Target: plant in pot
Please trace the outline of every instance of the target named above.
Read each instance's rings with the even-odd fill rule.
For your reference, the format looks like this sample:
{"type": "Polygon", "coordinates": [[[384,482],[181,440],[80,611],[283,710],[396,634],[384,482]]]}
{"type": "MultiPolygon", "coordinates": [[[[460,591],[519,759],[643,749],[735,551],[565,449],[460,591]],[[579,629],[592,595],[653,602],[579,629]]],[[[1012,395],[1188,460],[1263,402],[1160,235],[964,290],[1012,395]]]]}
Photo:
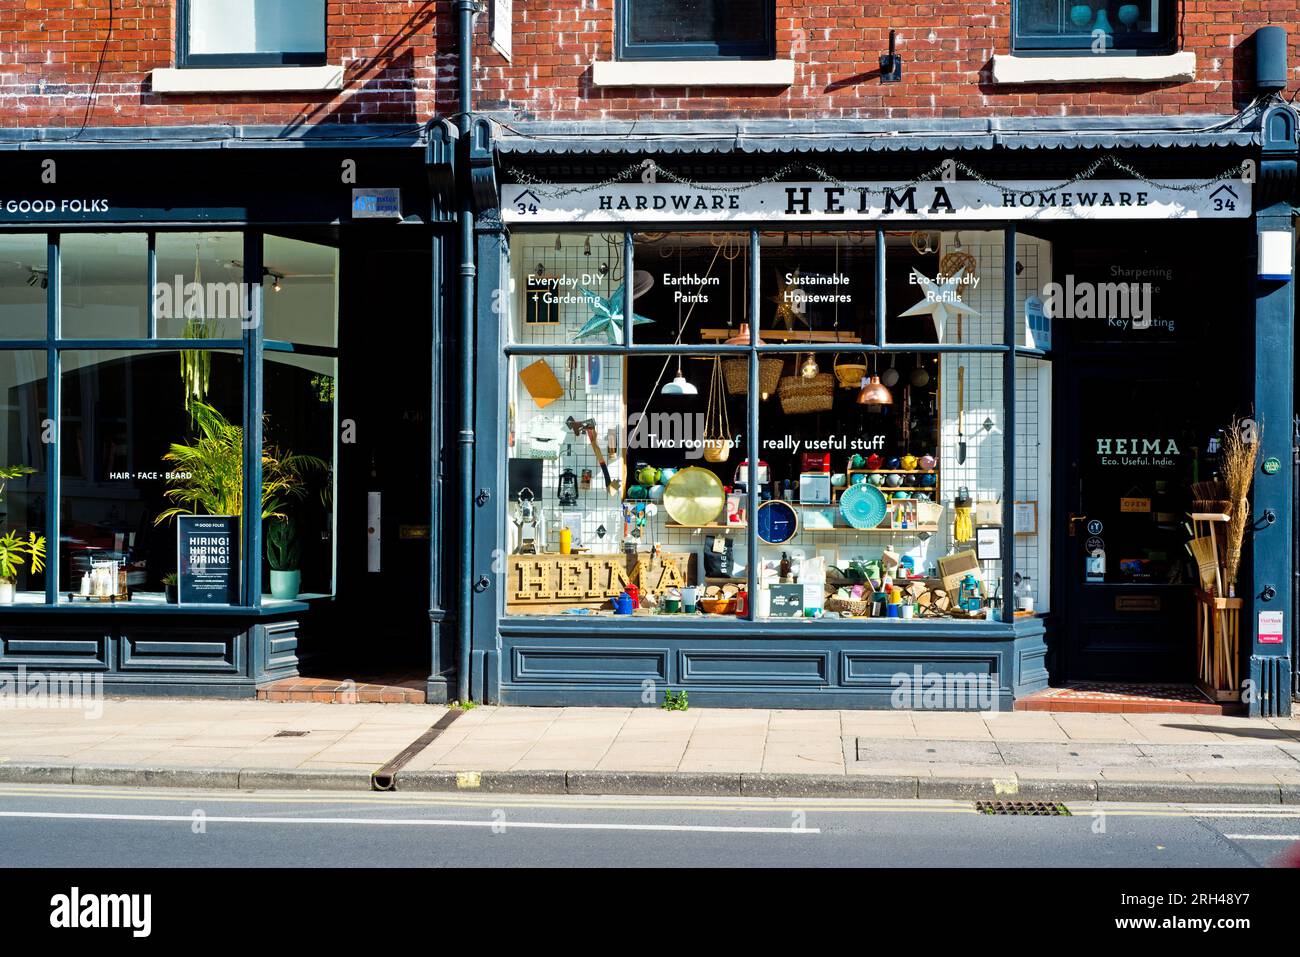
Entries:
{"type": "MultiPolygon", "coordinates": [[[[189,404],[196,426],[196,436],[188,443],[173,443],[163,460],[176,468],[170,486],[163,494],[175,505],[161,512],[154,521],[158,526],[180,514],[243,515],[243,428],[231,423],[216,409],[198,400],[189,404]]],[[[283,518],[288,502],[305,498],[307,476],[312,473],[329,471],[327,463],[317,457],[292,453],[264,442],[262,454],[262,519],[283,518]]]]}
{"type": "Polygon", "coordinates": [[[28,563],[31,573],[38,573],[44,570],[44,560],[46,553],[46,543],[44,537],[29,532],[27,540],[22,538],[13,530],[8,530],[0,539],[0,605],[10,605],[14,603],[17,578],[22,567],[28,563]]]}
{"type": "Polygon", "coordinates": [[[166,602],[170,604],[178,604],[179,600],[178,583],[178,573],[172,572],[163,576],[162,581],[164,588],[166,602]]]}
{"type": "Polygon", "coordinates": [[[290,600],[297,598],[301,582],[300,559],[301,550],[296,524],[292,518],[284,516],[271,519],[267,532],[267,559],[270,570],[270,585],[272,598],[290,600]]]}

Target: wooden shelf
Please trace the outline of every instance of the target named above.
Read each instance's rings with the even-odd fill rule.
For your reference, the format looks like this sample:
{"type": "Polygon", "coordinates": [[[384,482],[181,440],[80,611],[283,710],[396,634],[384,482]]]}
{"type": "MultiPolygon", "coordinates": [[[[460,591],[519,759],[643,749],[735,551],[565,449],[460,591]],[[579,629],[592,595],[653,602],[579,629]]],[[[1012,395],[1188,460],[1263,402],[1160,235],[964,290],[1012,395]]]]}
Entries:
{"type": "MultiPolygon", "coordinates": [[[[757,329],[758,337],[765,342],[802,343],[827,343],[862,344],[862,339],[850,332],[768,329],[757,329]]],[[[738,329],[712,328],[701,328],[700,333],[701,340],[710,341],[722,341],[738,335],[738,329]]]]}

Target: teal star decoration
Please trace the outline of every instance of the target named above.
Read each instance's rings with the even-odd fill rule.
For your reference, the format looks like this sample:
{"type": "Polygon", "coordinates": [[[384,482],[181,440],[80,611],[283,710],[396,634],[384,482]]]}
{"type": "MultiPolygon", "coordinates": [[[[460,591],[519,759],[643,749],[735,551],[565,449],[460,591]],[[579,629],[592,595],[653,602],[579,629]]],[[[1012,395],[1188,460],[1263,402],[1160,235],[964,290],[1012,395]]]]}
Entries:
{"type": "MultiPolygon", "coordinates": [[[[623,339],[623,328],[625,288],[621,287],[607,300],[585,288],[580,290],[583,296],[591,302],[592,314],[580,331],[574,336],[575,340],[583,340],[603,332],[610,344],[619,344],[623,339]]],[[[651,319],[633,314],[633,326],[654,322],[651,319]]]]}

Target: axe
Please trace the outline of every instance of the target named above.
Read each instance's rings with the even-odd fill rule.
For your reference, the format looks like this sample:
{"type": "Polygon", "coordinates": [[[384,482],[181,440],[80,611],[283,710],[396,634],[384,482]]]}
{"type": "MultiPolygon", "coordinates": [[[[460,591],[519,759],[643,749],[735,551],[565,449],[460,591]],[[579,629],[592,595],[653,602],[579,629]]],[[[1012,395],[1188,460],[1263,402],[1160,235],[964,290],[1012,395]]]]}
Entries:
{"type": "Polygon", "coordinates": [[[617,483],[613,481],[605,458],[596,436],[596,425],[594,419],[580,421],[571,416],[566,421],[567,426],[575,436],[586,435],[602,472],[606,489],[609,494],[615,494],[617,490],[617,483]]]}

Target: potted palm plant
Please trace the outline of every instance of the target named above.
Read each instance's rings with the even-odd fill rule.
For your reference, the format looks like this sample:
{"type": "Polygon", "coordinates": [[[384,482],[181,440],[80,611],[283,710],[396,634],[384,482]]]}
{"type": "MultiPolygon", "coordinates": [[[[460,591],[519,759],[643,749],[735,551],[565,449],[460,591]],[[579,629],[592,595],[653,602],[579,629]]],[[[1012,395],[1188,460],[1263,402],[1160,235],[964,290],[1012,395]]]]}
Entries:
{"type": "Polygon", "coordinates": [[[14,603],[18,575],[23,565],[28,564],[32,573],[38,573],[44,570],[44,560],[46,553],[44,537],[30,531],[26,540],[13,530],[8,530],[0,539],[0,605],[10,605],[14,603]]]}
{"type": "MultiPolygon", "coordinates": [[[[173,443],[163,460],[176,468],[170,486],[163,494],[175,505],[160,512],[154,523],[158,526],[180,514],[243,516],[243,428],[230,423],[217,409],[194,400],[189,406],[198,432],[190,443],[173,443]]],[[[328,464],[317,457],[284,451],[268,443],[264,445],[262,455],[263,472],[261,514],[262,520],[284,517],[288,502],[306,497],[306,477],[311,473],[328,471],[328,464]]]]}
{"type": "Polygon", "coordinates": [[[270,520],[267,533],[267,559],[270,570],[270,583],[272,598],[290,600],[297,598],[301,585],[300,555],[301,551],[296,524],[292,518],[285,516],[270,520]]]}
{"type": "Polygon", "coordinates": [[[179,600],[178,583],[178,575],[175,571],[163,576],[162,583],[164,587],[165,599],[168,604],[178,604],[179,600]]]}

